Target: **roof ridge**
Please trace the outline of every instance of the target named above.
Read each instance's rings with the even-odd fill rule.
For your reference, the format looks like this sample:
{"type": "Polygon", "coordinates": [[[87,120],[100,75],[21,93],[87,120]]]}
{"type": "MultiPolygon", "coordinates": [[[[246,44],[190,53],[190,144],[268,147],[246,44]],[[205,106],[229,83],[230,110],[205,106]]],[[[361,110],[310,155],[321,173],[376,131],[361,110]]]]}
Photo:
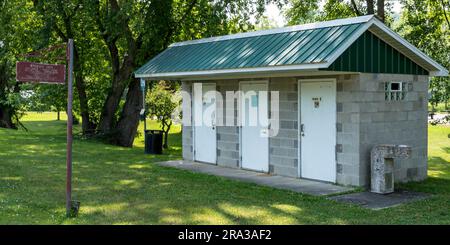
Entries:
{"type": "Polygon", "coordinates": [[[265,30],[246,32],[226,35],[192,40],[184,41],[171,44],[169,47],[173,47],[180,46],[203,43],[219,41],[234,39],[250,37],[267,35],[281,33],[308,30],[330,27],[347,25],[352,24],[365,23],[371,20],[375,15],[366,15],[364,16],[354,17],[327,21],[310,23],[299,25],[290,26],[271,29],[265,30]]]}

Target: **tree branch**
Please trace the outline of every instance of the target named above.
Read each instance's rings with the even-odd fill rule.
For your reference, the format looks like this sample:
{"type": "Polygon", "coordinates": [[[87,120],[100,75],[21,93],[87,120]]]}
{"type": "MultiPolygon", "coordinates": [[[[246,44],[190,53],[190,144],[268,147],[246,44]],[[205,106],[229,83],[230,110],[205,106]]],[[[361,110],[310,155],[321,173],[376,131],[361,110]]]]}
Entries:
{"type": "Polygon", "coordinates": [[[367,6],[367,14],[372,15],[375,13],[374,10],[374,0],[366,0],[367,6]]]}
{"type": "Polygon", "coordinates": [[[351,5],[353,9],[357,16],[361,16],[363,15],[360,10],[359,10],[357,5],[355,1],[356,0],[351,0],[351,5]]]}
{"type": "Polygon", "coordinates": [[[450,29],[450,22],[448,18],[444,2],[443,0],[440,0],[442,7],[443,12],[448,26],[450,29]]]}

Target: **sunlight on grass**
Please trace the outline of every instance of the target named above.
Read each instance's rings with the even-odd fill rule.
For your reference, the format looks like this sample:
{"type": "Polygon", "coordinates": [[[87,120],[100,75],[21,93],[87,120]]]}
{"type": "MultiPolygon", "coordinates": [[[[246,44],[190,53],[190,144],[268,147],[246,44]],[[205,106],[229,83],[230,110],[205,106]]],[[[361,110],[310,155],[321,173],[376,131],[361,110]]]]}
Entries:
{"type": "Polygon", "coordinates": [[[23,177],[15,176],[17,177],[1,177],[0,180],[19,181],[23,179],[23,177]]]}
{"type": "Polygon", "coordinates": [[[300,212],[302,209],[298,207],[290,205],[282,204],[274,204],[276,205],[272,205],[272,207],[277,209],[283,212],[293,214],[300,212]]]}
{"type": "Polygon", "coordinates": [[[130,165],[129,168],[134,169],[139,169],[148,168],[150,167],[142,164],[132,164],[134,165],[130,165]]]}

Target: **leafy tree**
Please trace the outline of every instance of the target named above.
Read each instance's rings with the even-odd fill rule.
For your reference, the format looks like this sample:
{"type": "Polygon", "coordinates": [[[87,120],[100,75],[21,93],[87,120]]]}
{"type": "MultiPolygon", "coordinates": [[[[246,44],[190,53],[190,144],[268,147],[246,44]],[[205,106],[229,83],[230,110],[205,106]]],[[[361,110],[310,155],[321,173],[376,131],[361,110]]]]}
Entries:
{"type": "Polygon", "coordinates": [[[239,31],[245,31],[254,28],[249,23],[250,16],[255,13],[262,13],[267,0],[226,0],[222,1],[200,0],[166,0],[144,1],[129,1],[119,2],[115,0],[108,1],[94,1],[92,15],[97,17],[95,22],[109,51],[110,62],[112,69],[112,83],[106,98],[97,130],[102,133],[114,132],[114,136],[112,140],[116,145],[131,146],[135,135],[139,119],[139,113],[141,106],[141,94],[139,90],[139,80],[132,77],[132,72],[142,64],[162,51],[172,42],[228,33],[239,31]],[[120,99],[127,87],[126,101],[120,109],[120,99]],[[119,108],[120,112],[118,120],[114,117],[119,108]]]}
{"type": "Polygon", "coordinates": [[[289,24],[299,24],[317,21],[330,20],[341,18],[353,17],[365,15],[376,14],[381,21],[390,23],[389,15],[392,11],[392,3],[384,0],[324,0],[323,10],[319,12],[319,4],[323,0],[290,0],[290,4],[292,7],[286,11],[286,16],[289,20],[289,24]]]}
{"type": "MultiPolygon", "coordinates": [[[[7,0],[0,0],[2,8],[0,27],[3,40],[3,32],[7,35],[5,43],[9,50],[10,64],[15,64],[15,55],[66,42],[68,38],[73,38],[75,46],[74,55],[74,69],[75,100],[74,109],[82,118],[82,127],[84,135],[103,135],[108,137],[111,143],[124,146],[132,146],[139,120],[139,112],[142,105],[142,95],[139,90],[139,81],[133,78],[133,71],[166,48],[170,43],[180,41],[250,30],[256,28],[251,24],[250,17],[263,13],[265,5],[270,2],[281,4],[286,0],[225,0],[221,1],[209,0],[73,0],[7,0]]],[[[44,93],[45,89],[35,86],[35,94],[44,93]]],[[[13,76],[13,67],[9,67],[13,76]]]]}
{"type": "Polygon", "coordinates": [[[51,110],[57,112],[57,120],[60,121],[60,112],[66,111],[67,105],[67,85],[43,84],[36,84],[32,90],[31,97],[27,98],[31,103],[31,109],[37,111],[44,111],[51,110]]]}
{"type": "Polygon", "coordinates": [[[0,59],[0,127],[7,128],[11,128],[16,129],[18,120],[17,107],[18,107],[17,102],[17,96],[18,84],[11,84],[12,77],[10,73],[10,66],[9,62],[5,59],[0,59]],[[16,96],[10,96],[14,94],[16,96]]]}
{"type": "MultiPolygon", "coordinates": [[[[397,30],[404,38],[427,54],[445,67],[450,68],[450,43],[449,28],[446,15],[450,3],[446,0],[441,1],[429,0],[402,0],[403,10],[401,18],[397,30]]],[[[450,85],[449,79],[445,77],[433,77],[430,82],[430,89],[431,95],[430,102],[433,108],[439,103],[443,102],[447,105],[449,99],[450,85]]]]}
{"type": "Polygon", "coordinates": [[[39,21],[33,21],[34,15],[29,13],[30,7],[26,2],[15,0],[0,0],[0,127],[12,128],[15,129],[21,125],[19,120],[22,114],[22,108],[23,104],[20,94],[20,84],[15,81],[15,64],[17,55],[31,50],[32,41],[36,36],[36,29],[39,29],[41,24],[39,21]]]}
{"type": "Polygon", "coordinates": [[[148,115],[157,119],[157,121],[161,124],[162,130],[164,133],[164,142],[163,147],[168,149],[168,135],[171,127],[173,123],[172,118],[175,110],[180,104],[181,100],[177,96],[173,96],[174,91],[170,90],[165,81],[161,81],[151,88],[147,93],[146,100],[148,115]]]}
{"type": "Polygon", "coordinates": [[[108,64],[104,63],[106,53],[103,49],[103,44],[99,38],[98,32],[95,28],[94,21],[91,14],[88,9],[92,1],[86,0],[73,0],[69,1],[57,0],[33,0],[34,11],[43,24],[43,27],[39,29],[40,33],[39,37],[37,41],[43,47],[59,43],[66,42],[70,38],[74,39],[74,84],[76,88],[75,98],[77,101],[77,109],[82,118],[82,126],[83,134],[94,134],[96,126],[96,109],[98,109],[98,103],[90,103],[90,97],[96,97],[98,102],[98,97],[102,97],[105,89],[101,82],[105,83],[109,78],[102,74],[108,74],[108,64]],[[90,70],[89,74],[86,70],[90,70]]]}

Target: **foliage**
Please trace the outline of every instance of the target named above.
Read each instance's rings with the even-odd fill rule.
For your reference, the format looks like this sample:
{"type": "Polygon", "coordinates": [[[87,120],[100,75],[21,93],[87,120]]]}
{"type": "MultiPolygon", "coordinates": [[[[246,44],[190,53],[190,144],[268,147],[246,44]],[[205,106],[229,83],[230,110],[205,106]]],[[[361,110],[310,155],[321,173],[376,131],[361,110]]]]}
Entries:
{"type": "Polygon", "coordinates": [[[15,80],[15,67],[16,55],[24,52],[30,49],[31,41],[35,35],[35,29],[41,25],[38,21],[32,22],[33,15],[26,13],[30,10],[29,5],[21,1],[6,1],[0,1],[0,127],[15,128],[21,125],[19,121],[22,114],[22,99],[20,95],[20,86],[15,80]]]}
{"type": "Polygon", "coordinates": [[[136,114],[142,105],[136,99],[139,93],[136,79],[133,79],[133,71],[163,50],[172,42],[194,39],[250,30],[255,28],[250,21],[251,16],[259,16],[264,10],[265,4],[272,2],[281,5],[286,0],[225,0],[221,1],[205,0],[159,0],[151,1],[129,0],[125,1],[109,0],[72,0],[68,1],[58,0],[29,0],[21,2],[29,7],[21,10],[39,24],[34,30],[34,40],[29,41],[40,48],[63,42],[72,37],[75,42],[75,110],[82,118],[83,134],[111,134],[118,139],[111,141],[121,145],[131,146],[138,122],[136,114]]]}
{"type": "MultiPolygon", "coordinates": [[[[450,26],[449,16],[450,4],[450,0],[401,0],[402,8],[402,12],[400,20],[396,21],[396,17],[392,11],[393,2],[378,0],[326,0],[321,2],[324,4],[321,11],[318,7],[321,0],[290,0],[291,8],[286,11],[286,15],[289,20],[289,24],[298,24],[310,22],[350,17],[373,13],[379,14],[381,9],[376,6],[384,5],[385,21],[387,25],[391,26],[407,40],[445,67],[450,68],[450,38],[449,34],[450,26]]],[[[448,102],[450,99],[450,80],[445,77],[433,77],[430,83],[430,101],[433,107],[436,107],[438,103],[443,102],[448,110],[448,102]]]]}
{"type": "MultiPolygon", "coordinates": [[[[443,10],[447,11],[449,4],[447,0],[441,2],[445,3],[444,8],[440,1],[430,0],[402,0],[403,8],[403,12],[397,30],[404,38],[423,51],[439,63],[448,69],[450,68],[450,39],[449,24],[446,20],[443,10]]],[[[446,105],[450,98],[450,80],[446,77],[433,77],[430,83],[430,91],[431,93],[430,102],[434,108],[439,103],[443,101],[446,105]]]]}
{"type": "Polygon", "coordinates": [[[390,14],[392,14],[392,3],[384,0],[305,0],[290,0],[290,8],[286,10],[286,15],[289,24],[300,24],[318,21],[331,20],[343,18],[353,17],[370,14],[377,14],[379,18],[389,24],[391,21],[390,14]],[[318,8],[322,3],[323,5],[322,9],[318,8]]]}
{"type": "Polygon", "coordinates": [[[146,106],[148,111],[148,115],[152,118],[153,116],[161,124],[163,133],[165,134],[164,148],[168,148],[168,135],[173,122],[173,117],[179,117],[179,115],[174,115],[175,109],[180,106],[181,101],[179,97],[173,96],[174,92],[169,89],[165,81],[161,81],[155,85],[147,92],[146,101],[146,106]]]}
{"type": "Polygon", "coordinates": [[[50,84],[38,84],[33,86],[31,91],[32,93],[28,99],[26,99],[30,101],[28,110],[33,111],[54,111],[58,112],[65,111],[67,106],[67,86],[50,84]]]}

